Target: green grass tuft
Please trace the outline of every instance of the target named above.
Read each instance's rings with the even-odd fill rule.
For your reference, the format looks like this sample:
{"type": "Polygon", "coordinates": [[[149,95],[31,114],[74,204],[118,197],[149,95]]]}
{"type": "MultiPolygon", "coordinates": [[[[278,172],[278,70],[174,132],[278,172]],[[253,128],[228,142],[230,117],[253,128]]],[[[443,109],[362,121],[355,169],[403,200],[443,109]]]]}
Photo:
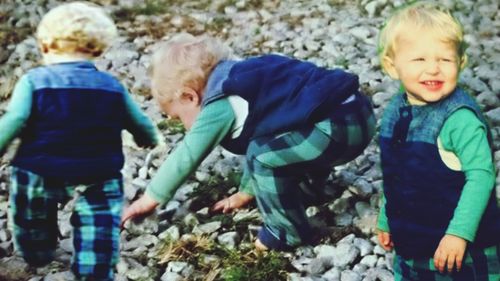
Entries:
{"type": "Polygon", "coordinates": [[[227,250],[222,262],[224,270],[221,273],[221,279],[225,281],[274,281],[287,280],[287,275],[286,270],[289,265],[289,261],[278,253],[273,251],[265,253],[257,252],[253,251],[245,253],[235,250],[227,250]]]}
{"type": "Polygon", "coordinates": [[[169,134],[176,134],[180,133],[184,134],[186,130],[185,129],[183,125],[179,120],[173,119],[166,119],[157,123],[158,130],[159,129],[163,131],[163,130],[167,130],[169,134]]]}
{"type": "Polygon", "coordinates": [[[122,7],[114,12],[112,16],[116,19],[125,20],[130,20],[134,18],[138,15],[144,15],[148,16],[155,15],[160,15],[166,13],[172,2],[168,0],[147,0],[142,4],[137,5],[130,7],[122,7]]]}

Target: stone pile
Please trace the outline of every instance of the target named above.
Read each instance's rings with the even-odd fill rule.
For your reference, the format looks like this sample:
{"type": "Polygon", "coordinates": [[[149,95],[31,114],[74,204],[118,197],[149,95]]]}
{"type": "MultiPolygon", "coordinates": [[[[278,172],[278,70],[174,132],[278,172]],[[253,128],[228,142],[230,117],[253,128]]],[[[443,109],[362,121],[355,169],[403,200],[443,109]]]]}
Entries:
{"type": "MultiPolygon", "coordinates": [[[[276,52],[311,61],[323,66],[343,68],[359,75],[362,89],[371,95],[378,119],[387,102],[400,86],[382,73],[378,60],[376,42],[378,31],[387,15],[404,1],[370,0],[346,1],[338,0],[296,1],[289,0],[187,1],[164,1],[174,4],[156,7],[156,13],[138,9],[145,1],[131,0],[101,0],[114,16],[120,30],[120,39],[97,63],[98,67],[119,77],[130,90],[141,107],[158,125],[165,121],[156,105],[148,95],[149,82],[146,73],[152,51],[157,47],[157,42],[169,38],[174,32],[209,33],[227,41],[239,56],[276,52]]],[[[392,280],[392,253],[385,252],[376,242],[375,225],[382,182],[378,145],[375,139],[362,155],[350,163],[333,169],[324,192],[332,197],[327,203],[307,208],[308,217],[319,225],[356,230],[349,233],[338,232],[339,237],[317,245],[300,247],[295,252],[286,254],[293,268],[289,273],[289,280],[315,281],[326,280],[357,281],[392,280]]],[[[260,217],[255,208],[245,209],[228,216],[232,222],[245,221],[249,223],[236,230],[221,217],[211,217],[206,206],[193,207],[192,192],[206,185],[215,178],[224,179],[241,171],[241,158],[217,147],[203,162],[198,170],[177,192],[172,201],[157,210],[155,214],[138,223],[128,223],[122,233],[121,260],[117,268],[117,280],[198,280],[203,273],[187,261],[171,261],[159,266],[155,257],[156,248],[166,239],[172,241],[188,239],[193,235],[204,235],[221,245],[236,249],[248,247],[258,228],[260,217]]],[[[492,124],[496,168],[500,171],[500,83],[497,78],[500,71],[499,4],[493,0],[470,1],[466,0],[457,1],[447,0],[442,2],[455,12],[464,25],[468,45],[469,65],[461,74],[460,84],[475,95],[492,124]]],[[[13,152],[12,148],[0,160],[0,264],[3,274],[14,280],[73,280],[67,266],[71,255],[71,228],[69,224],[70,209],[62,206],[59,213],[60,229],[62,235],[56,261],[46,267],[38,269],[29,268],[13,253],[12,236],[7,226],[8,194],[8,174],[7,163],[13,152]]],[[[126,163],[123,171],[125,180],[125,195],[128,202],[139,197],[171,148],[182,139],[184,133],[168,128],[162,129],[168,149],[154,155],[134,147],[126,136],[126,163]]],[[[0,115],[7,105],[5,98],[20,75],[37,64],[40,57],[32,33],[16,44],[7,44],[0,48],[0,99],[0,115]]],[[[60,2],[55,0],[11,0],[0,3],[0,15],[7,14],[9,19],[3,24],[11,29],[34,30],[43,13],[60,2]]],[[[500,198],[500,175],[496,175],[497,197],[500,198]]],[[[228,194],[237,190],[235,185],[229,188],[228,194]]],[[[210,257],[216,260],[222,257],[210,257]]]]}

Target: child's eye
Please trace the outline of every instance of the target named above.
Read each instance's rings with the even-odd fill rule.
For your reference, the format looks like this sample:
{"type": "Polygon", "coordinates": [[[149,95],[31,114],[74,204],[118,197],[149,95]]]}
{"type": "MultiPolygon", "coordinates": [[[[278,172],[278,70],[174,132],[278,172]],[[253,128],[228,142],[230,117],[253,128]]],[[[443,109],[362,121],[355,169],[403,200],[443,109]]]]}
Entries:
{"type": "Polygon", "coordinates": [[[426,61],[425,60],[424,58],[415,58],[411,61],[420,61],[418,62],[422,61],[426,61]]]}
{"type": "Polygon", "coordinates": [[[453,62],[453,60],[448,58],[441,58],[440,60],[444,62],[453,62]]]}

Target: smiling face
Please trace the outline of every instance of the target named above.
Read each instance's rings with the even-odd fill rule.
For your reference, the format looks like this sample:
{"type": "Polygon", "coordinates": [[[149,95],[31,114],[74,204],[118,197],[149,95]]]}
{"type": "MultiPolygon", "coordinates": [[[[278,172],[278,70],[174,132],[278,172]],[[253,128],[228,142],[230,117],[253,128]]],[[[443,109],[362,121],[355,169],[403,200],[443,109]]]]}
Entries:
{"type": "Polygon", "coordinates": [[[436,102],[442,100],[452,93],[456,86],[461,62],[458,54],[456,45],[450,42],[446,42],[437,34],[424,29],[420,29],[404,34],[399,35],[396,41],[394,53],[392,57],[388,56],[384,58],[387,71],[392,78],[400,80],[404,86],[410,103],[413,104],[423,104],[436,102]]]}

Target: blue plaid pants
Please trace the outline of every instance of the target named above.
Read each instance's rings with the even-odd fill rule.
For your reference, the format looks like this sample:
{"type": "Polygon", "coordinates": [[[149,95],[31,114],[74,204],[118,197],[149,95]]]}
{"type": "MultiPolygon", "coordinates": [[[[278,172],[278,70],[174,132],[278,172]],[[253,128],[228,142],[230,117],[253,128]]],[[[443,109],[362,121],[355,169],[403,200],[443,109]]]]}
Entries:
{"type": "Polygon", "coordinates": [[[364,95],[357,95],[355,100],[336,109],[336,114],[332,117],[306,127],[281,134],[262,137],[252,140],[248,148],[246,156],[246,172],[250,178],[247,184],[251,185],[260,212],[263,218],[264,224],[258,235],[259,240],[269,248],[279,250],[288,250],[295,246],[310,242],[314,239],[313,231],[307,219],[305,208],[321,196],[325,181],[332,170],[333,166],[346,163],[361,154],[375,133],[375,120],[370,102],[364,95]]]}
{"type": "Polygon", "coordinates": [[[398,255],[395,256],[394,263],[394,273],[395,281],[500,281],[500,245],[483,248],[478,248],[469,246],[465,253],[462,264],[462,268],[459,272],[455,271],[451,273],[441,273],[435,268],[433,259],[405,259],[398,255]]]}
{"type": "Polygon", "coordinates": [[[76,277],[81,280],[113,280],[114,268],[118,261],[119,255],[120,223],[123,201],[123,187],[121,179],[112,179],[99,183],[83,185],[75,185],[56,178],[43,177],[34,173],[12,166],[11,175],[10,208],[13,224],[14,242],[16,249],[30,265],[39,266],[49,263],[53,260],[59,233],[57,222],[58,203],[66,204],[71,198],[76,197],[70,222],[73,227],[73,242],[74,250],[71,268],[76,277]]]}

